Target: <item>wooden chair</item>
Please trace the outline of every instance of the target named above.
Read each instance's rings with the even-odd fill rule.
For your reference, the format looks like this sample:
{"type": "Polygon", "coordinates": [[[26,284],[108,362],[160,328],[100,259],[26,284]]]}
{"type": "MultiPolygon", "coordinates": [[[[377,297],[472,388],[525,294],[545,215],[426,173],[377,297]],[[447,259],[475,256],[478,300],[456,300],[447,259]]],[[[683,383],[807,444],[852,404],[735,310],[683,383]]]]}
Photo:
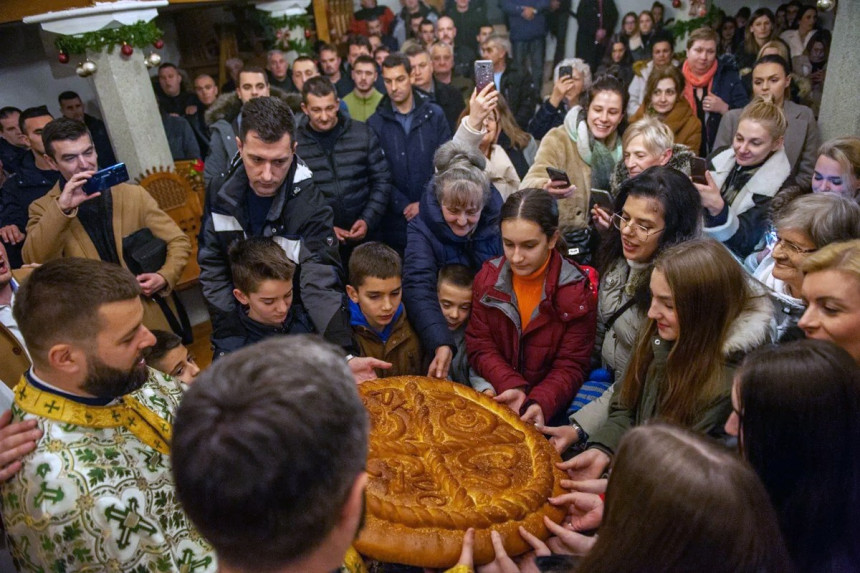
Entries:
{"type": "Polygon", "coordinates": [[[162,167],[148,170],[144,173],[142,178],[138,179],[138,184],[145,188],[156,200],[160,208],[171,217],[189,238],[192,244],[192,251],[182,275],[176,286],[176,290],[183,290],[197,284],[200,270],[197,260],[198,244],[197,236],[200,230],[202,215],[202,207],[197,195],[190,181],[182,175],[171,171],[167,168],[162,167]]]}

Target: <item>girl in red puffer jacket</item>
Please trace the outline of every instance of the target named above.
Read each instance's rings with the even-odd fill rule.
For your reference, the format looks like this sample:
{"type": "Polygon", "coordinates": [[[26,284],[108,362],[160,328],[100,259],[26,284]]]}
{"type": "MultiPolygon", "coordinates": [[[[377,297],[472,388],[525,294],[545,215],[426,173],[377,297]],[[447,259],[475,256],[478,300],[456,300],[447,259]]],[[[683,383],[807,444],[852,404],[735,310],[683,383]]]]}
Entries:
{"type": "Polygon", "coordinates": [[[587,375],[595,334],[596,312],[595,285],[581,268],[562,257],[555,247],[559,240],[557,203],[549,193],[540,189],[523,189],[511,195],[502,208],[500,219],[504,256],[486,262],[474,281],[472,315],[466,333],[466,345],[471,367],[494,386],[497,401],[508,405],[525,420],[541,425],[557,416],[562,416],[587,375]]]}

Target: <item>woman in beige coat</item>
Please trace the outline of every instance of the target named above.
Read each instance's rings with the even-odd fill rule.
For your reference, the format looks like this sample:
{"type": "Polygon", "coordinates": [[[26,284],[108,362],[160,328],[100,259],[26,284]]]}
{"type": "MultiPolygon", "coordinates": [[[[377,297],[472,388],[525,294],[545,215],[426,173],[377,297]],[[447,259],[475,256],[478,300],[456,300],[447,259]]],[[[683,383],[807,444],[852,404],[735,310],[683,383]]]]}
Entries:
{"type": "Polygon", "coordinates": [[[519,188],[544,188],[558,199],[561,232],[588,227],[589,203],[592,188],[609,190],[611,175],[616,163],[622,159],[621,139],[618,135],[617,130],[624,116],[624,88],[620,81],[611,76],[604,76],[596,81],[589,90],[585,107],[575,106],[569,111],[562,126],[550,130],[541,142],[535,161],[519,188]],[[558,181],[552,182],[547,172],[547,167],[565,171],[570,181],[570,185],[558,181]]]}

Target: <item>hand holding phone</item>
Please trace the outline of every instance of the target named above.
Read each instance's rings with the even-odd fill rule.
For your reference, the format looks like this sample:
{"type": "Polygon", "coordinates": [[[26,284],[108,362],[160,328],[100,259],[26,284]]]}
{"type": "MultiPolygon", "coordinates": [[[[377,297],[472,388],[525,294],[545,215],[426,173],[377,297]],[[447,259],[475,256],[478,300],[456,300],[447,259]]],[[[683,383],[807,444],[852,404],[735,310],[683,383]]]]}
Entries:
{"type": "Polygon", "coordinates": [[[475,83],[477,92],[480,93],[486,85],[494,83],[493,65],[491,60],[475,60],[474,65],[475,83]]]}
{"type": "Polygon", "coordinates": [[[611,215],[613,212],[613,205],[614,201],[611,194],[607,190],[592,188],[590,202],[592,207],[596,206],[603,210],[611,215]]]}
{"type": "Polygon", "coordinates": [[[700,157],[693,157],[691,160],[691,180],[695,183],[706,185],[708,184],[706,176],[707,168],[707,160],[700,157]]]}
{"type": "Polygon", "coordinates": [[[547,173],[551,181],[556,182],[563,182],[566,186],[570,186],[570,180],[568,175],[564,171],[556,169],[551,167],[546,167],[547,173]]]}
{"type": "Polygon", "coordinates": [[[119,163],[96,172],[82,187],[83,191],[89,195],[99,192],[102,192],[118,184],[129,180],[129,176],[126,167],[123,163],[119,163]]]}

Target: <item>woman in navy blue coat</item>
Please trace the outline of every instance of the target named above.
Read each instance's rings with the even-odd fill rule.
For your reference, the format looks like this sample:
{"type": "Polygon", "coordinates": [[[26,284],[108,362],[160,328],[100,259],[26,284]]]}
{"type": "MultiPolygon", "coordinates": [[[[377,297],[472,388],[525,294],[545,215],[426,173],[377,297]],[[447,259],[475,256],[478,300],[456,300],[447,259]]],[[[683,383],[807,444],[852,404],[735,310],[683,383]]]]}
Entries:
{"type": "Polygon", "coordinates": [[[408,223],[403,280],[403,293],[408,315],[425,349],[434,355],[427,375],[446,379],[456,346],[453,335],[441,310],[437,296],[437,274],[444,265],[461,264],[478,271],[486,260],[502,255],[502,248],[498,220],[503,201],[498,191],[491,185],[484,172],[485,159],[478,150],[469,148],[452,141],[439,148],[434,157],[437,172],[421,197],[419,214],[408,223]]]}

